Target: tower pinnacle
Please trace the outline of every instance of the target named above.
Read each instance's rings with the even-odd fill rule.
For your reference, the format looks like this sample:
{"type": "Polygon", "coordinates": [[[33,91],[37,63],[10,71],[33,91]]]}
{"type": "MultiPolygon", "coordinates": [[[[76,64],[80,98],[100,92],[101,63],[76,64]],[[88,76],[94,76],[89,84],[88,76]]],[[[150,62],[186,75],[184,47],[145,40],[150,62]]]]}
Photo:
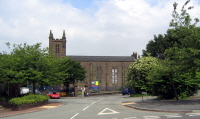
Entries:
{"type": "Polygon", "coordinates": [[[62,39],[66,39],[65,32],[65,30],[63,30],[63,34],[62,39]]]}
{"type": "Polygon", "coordinates": [[[51,30],[50,31],[49,38],[53,38],[53,34],[51,30]]]}

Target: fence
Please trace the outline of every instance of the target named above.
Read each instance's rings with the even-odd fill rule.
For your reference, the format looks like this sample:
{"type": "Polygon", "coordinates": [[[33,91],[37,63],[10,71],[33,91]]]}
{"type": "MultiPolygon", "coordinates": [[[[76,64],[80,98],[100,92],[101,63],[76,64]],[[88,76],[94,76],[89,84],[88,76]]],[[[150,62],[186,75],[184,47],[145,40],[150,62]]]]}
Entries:
{"type": "MultiPolygon", "coordinates": [[[[123,86],[99,86],[99,89],[97,90],[102,91],[121,91],[122,87],[123,86]]],[[[90,87],[90,89],[91,89],[91,88],[90,87]]]]}

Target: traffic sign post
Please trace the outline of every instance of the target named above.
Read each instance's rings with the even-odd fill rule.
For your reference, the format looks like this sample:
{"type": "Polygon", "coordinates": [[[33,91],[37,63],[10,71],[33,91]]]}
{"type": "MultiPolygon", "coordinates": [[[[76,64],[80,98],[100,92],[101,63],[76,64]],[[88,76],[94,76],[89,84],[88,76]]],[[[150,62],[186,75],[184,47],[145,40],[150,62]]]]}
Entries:
{"type": "MultiPolygon", "coordinates": [[[[142,100],[144,103],[143,96],[143,95],[147,95],[147,92],[142,92],[142,100]]],[[[148,96],[147,99],[148,101],[148,96]]]]}

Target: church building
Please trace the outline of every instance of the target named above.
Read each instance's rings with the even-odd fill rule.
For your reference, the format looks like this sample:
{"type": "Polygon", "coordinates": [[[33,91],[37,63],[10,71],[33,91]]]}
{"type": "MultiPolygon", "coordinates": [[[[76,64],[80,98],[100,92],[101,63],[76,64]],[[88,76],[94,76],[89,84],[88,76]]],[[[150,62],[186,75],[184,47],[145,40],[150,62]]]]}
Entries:
{"type": "Polygon", "coordinates": [[[49,42],[50,52],[55,54],[53,55],[60,57],[61,57],[65,56],[70,57],[71,60],[75,60],[81,62],[82,67],[87,71],[86,74],[86,79],[83,81],[78,82],[78,86],[79,88],[85,86],[83,85],[88,85],[90,90],[91,89],[97,89],[103,91],[115,90],[119,90],[120,88],[124,87],[127,75],[128,68],[130,64],[134,62],[137,58],[137,53],[134,53],[130,56],[71,56],[66,54],[66,40],[65,31],[63,31],[63,34],[62,39],[54,39],[52,31],[50,30],[49,38],[49,42]]]}

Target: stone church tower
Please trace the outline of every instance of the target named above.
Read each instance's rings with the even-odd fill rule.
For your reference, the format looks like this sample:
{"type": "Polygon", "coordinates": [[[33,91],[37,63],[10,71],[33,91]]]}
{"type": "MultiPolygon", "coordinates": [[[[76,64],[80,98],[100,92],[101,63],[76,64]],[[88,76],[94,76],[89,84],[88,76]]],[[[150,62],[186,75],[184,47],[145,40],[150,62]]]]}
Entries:
{"type": "Polygon", "coordinates": [[[52,31],[50,29],[49,40],[49,52],[54,54],[52,55],[55,57],[61,57],[66,56],[66,40],[65,31],[64,29],[62,39],[54,39],[52,31]]]}

